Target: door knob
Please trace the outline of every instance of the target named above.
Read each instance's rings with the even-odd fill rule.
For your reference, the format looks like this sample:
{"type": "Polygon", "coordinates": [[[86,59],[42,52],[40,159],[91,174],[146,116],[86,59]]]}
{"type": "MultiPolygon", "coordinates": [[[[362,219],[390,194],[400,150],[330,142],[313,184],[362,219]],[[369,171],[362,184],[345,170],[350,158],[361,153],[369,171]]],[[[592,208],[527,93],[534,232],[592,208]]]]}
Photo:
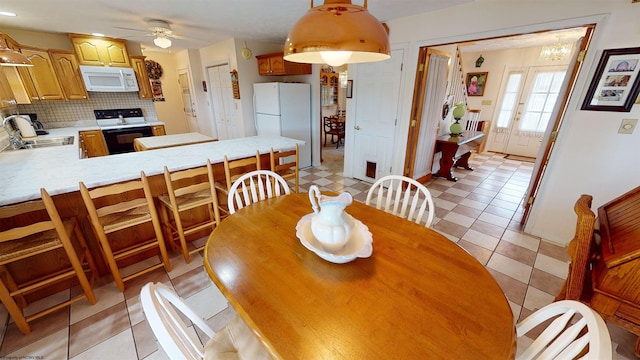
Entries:
{"type": "Polygon", "coordinates": [[[354,125],[354,129],[356,130],[360,130],[360,127],[356,125],[355,127],[354,125]]]}

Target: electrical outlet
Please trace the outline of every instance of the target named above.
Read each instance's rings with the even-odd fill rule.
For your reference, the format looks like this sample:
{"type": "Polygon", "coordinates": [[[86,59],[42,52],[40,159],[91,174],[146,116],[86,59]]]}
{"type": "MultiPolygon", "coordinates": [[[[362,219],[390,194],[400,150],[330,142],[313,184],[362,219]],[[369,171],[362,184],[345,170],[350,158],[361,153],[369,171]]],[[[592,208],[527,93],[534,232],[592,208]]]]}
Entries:
{"type": "Polygon", "coordinates": [[[621,134],[632,134],[638,122],[638,119],[623,119],[619,128],[618,133],[621,134]]]}

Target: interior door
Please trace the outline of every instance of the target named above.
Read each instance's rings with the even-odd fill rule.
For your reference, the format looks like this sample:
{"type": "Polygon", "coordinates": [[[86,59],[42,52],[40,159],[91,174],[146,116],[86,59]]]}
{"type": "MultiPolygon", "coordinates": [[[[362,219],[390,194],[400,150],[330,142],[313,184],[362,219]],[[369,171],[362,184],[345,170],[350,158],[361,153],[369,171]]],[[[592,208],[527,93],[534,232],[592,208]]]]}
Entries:
{"type": "Polygon", "coordinates": [[[512,69],[508,71],[507,80],[503,89],[495,128],[490,146],[492,150],[499,151],[509,154],[534,158],[538,155],[544,133],[548,125],[566,73],[566,66],[555,66],[533,67],[518,69],[512,69]]]}
{"type": "Polygon", "coordinates": [[[229,139],[238,137],[237,119],[231,81],[230,68],[227,64],[207,68],[207,74],[210,86],[210,101],[212,105],[213,117],[215,122],[217,133],[217,138],[220,140],[229,139]]]}
{"type": "Polygon", "coordinates": [[[353,97],[357,97],[357,102],[353,124],[346,131],[354,131],[354,147],[353,154],[354,162],[353,169],[354,177],[363,180],[372,182],[381,177],[391,173],[391,166],[395,148],[395,141],[397,128],[398,108],[402,69],[403,49],[391,51],[391,59],[380,62],[358,64],[354,84],[355,89],[353,97]]]}
{"type": "Polygon", "coordinates": [[[188,128],[190,132],[201,132],[198,123],[193,100],[192,99],[188,74],[186,69],[179,70],[177,75],[183,104],[183,109],[187,122],[188,128]]]}

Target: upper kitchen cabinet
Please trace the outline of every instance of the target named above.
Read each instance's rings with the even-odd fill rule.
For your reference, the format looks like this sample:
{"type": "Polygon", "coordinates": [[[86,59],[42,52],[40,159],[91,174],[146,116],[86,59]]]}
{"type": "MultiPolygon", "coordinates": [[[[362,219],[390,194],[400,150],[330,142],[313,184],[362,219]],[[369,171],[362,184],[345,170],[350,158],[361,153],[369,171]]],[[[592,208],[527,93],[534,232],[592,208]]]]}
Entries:
{"type": "Polygon", "coordinates": [[[136,75],[137,80],[139,88],[139,98],[144,100],[153,98],[153,94],[146,67],[145,60],[144,62],[145,56],[131,56],[130,58],[132,66],[136,75]]]}
{"type": "Polygon", "coordinates": [[[64,94],[55,72],[51,58],[47,50],[33,47],[21,46],[21,52],[32,62],[34,66],[28,67],[20,67],[18,70],[21,76],[23,84],[32,101],[43,100],[65,100],[64,94]]]}
{"type": "Polygon", "coordinates": [[[258,67],[259,75],[304,75],[312,73],[312,69],[311,64],[306,64],[290,62],[283,59],[283,52],[276,53],[266,54],[256,56],[258,63],[258,67]]]}
{"type": "Polygon", "coordinates": [[[59,50],[49,50],[49,52],[54,68],[66,99],[69,100],[88,100],[89,98],[80,73],[78,61],[74,52],[69,50],[59,50]]]}
{"type": "Polygon", "coordinates": [[[87,35],[77,34],[68,34],[79,61],[80,65],[116,67],[130,67],[129,58],[126,46],[126,41],[119,39],[103,37],[95,37],[87,35]]]}
{"type": "Polygon", "coordinates": [[[3,108],[11,107],[16,105],[16,101],[8,80],[5,74],[4,69],[0,69],[0,109],[5,109],[3,108]]]}

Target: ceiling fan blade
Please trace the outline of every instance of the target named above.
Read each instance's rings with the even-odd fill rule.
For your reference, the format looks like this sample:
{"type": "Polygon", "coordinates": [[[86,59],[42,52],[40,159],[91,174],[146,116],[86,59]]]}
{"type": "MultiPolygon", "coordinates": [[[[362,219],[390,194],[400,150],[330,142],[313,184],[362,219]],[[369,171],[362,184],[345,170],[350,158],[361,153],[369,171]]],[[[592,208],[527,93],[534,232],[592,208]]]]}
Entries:
{"type": "Polygon", "coordinates": [[[117,28],[120,29],[136,31],[143,32],[148,32],[148,29],[139,29],[124,27],[117,26],[113,26],[113,28],[117,28]]]}

